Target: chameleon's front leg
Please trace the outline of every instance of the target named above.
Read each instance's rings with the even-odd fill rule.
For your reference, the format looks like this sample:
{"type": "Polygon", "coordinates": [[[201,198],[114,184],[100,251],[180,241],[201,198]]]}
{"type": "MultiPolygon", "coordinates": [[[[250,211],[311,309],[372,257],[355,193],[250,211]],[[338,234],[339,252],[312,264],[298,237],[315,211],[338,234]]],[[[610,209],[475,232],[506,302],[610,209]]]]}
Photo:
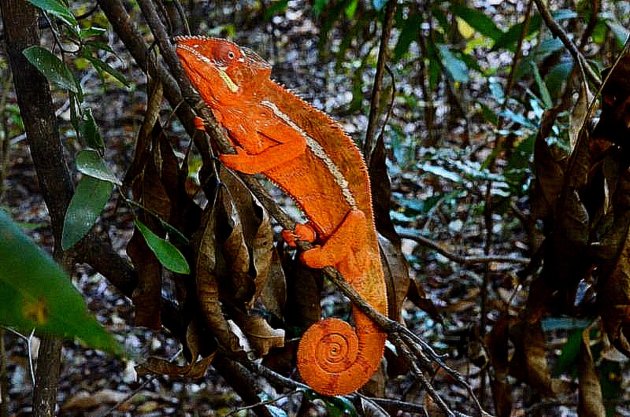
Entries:
{"type": "Polygon", "coordinates": [[[229,168],[248,174],[254,174],[264,172],[284,165],[305,153],[307,144],[302,134],[284,123],[280,122],[272,122],[260,126],[254,131],[231,130],[230,133],[235,143],[236,154],[221,154],[220,159],[229,168]]]}

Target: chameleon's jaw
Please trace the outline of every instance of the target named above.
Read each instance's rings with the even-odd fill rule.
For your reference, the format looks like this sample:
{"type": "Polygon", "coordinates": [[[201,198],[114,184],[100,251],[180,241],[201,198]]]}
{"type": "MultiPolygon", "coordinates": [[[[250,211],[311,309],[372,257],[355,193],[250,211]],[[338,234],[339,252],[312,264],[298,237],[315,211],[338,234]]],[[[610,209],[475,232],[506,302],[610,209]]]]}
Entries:
{"type": "MultiPolygon", "coordinates": [[[[239,87],[230,76],[226,72],[227,68],[226,66],[222,66],[217,62],[207,57],[190,45],[181,42],[179,42],[190,38],[186,37],[176,37],[175,40],[177,42],[176,47],[176,51],[186,70],[188,71],[198,66],[194,65],[189,65],[188,62],[191,59],[201,64],[210,71],[215,70],[230,92],[237,93],[239,89],[239,87]]],[[[199,74],[203,77],[203,73],[199,74]]]]}

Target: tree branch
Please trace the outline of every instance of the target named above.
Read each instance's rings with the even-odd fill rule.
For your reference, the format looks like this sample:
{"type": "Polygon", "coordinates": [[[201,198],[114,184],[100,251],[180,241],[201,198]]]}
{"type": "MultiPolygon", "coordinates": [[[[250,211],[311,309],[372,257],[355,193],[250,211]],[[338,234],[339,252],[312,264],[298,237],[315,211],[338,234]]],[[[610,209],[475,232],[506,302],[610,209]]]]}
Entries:
{"type": "Polygon", "coordinates": [[[601,80],[599,76],[589,64],[584,56],[562,28],[553,18],[548,8],[542,0],[534,0],[539,11],[545,23],[552,33],[552,34],[560,39],[583,72],[598,89],[601,84],[601,80]]]}

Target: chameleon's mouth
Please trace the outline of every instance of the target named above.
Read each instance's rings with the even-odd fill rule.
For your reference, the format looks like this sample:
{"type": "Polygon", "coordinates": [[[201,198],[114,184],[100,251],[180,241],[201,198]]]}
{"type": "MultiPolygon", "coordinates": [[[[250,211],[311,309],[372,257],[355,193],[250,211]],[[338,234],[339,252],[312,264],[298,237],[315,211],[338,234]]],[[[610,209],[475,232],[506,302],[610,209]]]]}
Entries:
{"type": "Polygon", "coordinates": [[[176,50],[181,59],[186,60],[188,54],[192,55],[193,58],[215,69],[220,77],[227,87],[232,93],[236,93],[239,88],[232,78],[226,72],[228,66],[222,66],[218,62],[207,57],[200,52],[193,46],[183,43],[184,40],[196,39],[199,37],[191,37],[179,36],[174,38],[176,42],[176,50]],[[183,54],[182,51],[186,51],[183,54]]]}

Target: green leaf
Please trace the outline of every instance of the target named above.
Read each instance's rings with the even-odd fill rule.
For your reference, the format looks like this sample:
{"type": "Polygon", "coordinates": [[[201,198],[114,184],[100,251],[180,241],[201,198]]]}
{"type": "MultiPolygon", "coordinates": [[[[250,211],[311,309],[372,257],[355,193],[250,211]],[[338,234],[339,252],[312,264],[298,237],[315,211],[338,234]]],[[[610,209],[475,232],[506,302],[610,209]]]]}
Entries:
{"type": "Polygon", "coordinates": [[[80,151],[76,158],[77,170],[89,176],[118,185],[123,185],[120,181],[109,169],[106,165],[105,162],[97,151],[92,149],[85,149],[80,151]]]}
{"type": "Polygon", "coordinates": [[[538,88],[541,96],[542,101],[544,104],[546,109],[553,107],[553,103],[549,92],[546,85],[541,76],[537,66],[532,62],[531,63],[530,67],[532,71],[538,88]]]}
{"type": "Polygon", "coordinates": [[[155,234],[144,224],[136,219],[135,224],[141,233],[147,244],[161,264],[166,268],[176,273],[183,274],[190,274],[190,269],[188,263],[182,253],[171,243],[155,234]]]}
{"type": "Polygon", "coordinates": [[[422,17],[418,14],[411,14],[404,22],[396,45],[394,49],[394,59],[399,60],[408,50],[412,42],[419,38],[421,27],[421,23],[422,17]]]}
{"type": "Polygon", "coordinates": [[[78,33],[80,38],[83,40],[91,37],[95,37],[100,36],[106,33],[106,29],[98,27],[89,27],[85,29],[81,28],[78,33]]]}
{"type": "Polygon", "coordinates": [[[62,234],[62,247],[65,251],[73,246],[87,234],[98,218],[110,197],[113,187],[113,183],[88,176],[83,176],[79,182],[69,205],[64,221],[64,226],[62,234]]]}
{"type": "Polygon", "coordinates": [[[322,400],[324,402],[328,416],[335,417],[358,417],[357,411],[352,402],[344,397],[338,396],[327,396],[321,395],[311,389],[308,388],[303,391],[306,397],[311,401],[318,399],[322,400]]]}
{"type": "Polygon", "coordinates": [[[315,0],[313,5],[313,9],[315,16],[316,16],[322,13],[324,9],[327,5],[329,1],[330,0],[315,0]]]}
{"type": "Polygon", "coordinates": [[[70,279],[55,262],[23,233],[4,211],[0,211],[0,257],[2,264],[0,271],[0,323],[27,332],[35,328],[43,332],[62,337],[77,337],[89,346],[117,354],[122,353],[122,349],[112,336],[106,332],[88,312],[81,296],[72,284],[70,279]]]}
{"type": "Polygon", "coordinates": [[[83,56],[88,60],[89,60],[101,76],[103,76],[103,73],[108,73],[121,83],[126,87],[129,87],[129,83],[124,75],[119,71],[99,59],[89,55],[83,56]]]}
{"type": "Polygon", "coordinates": [[[355,15],[358,4],[358,0],[351,0],[349,4],[346,6],[345,10],[345,14],[348,19],[352,19],[355,15]]]}
{"type": "Polygon", "coordinates": [[[580,350],[582,339],[583,328],[579,328],[573,331],[572,331],[562,349],[554,369],[553,374],[556,376],[566,372],[575,367],[580,350]]]}
{"type": "Polygon", "coordinates": [[[372,4],[375,10],[378,11],[382,10],[385,6],[387,2],[387,0],[372,0],[372,4]]]}
{"type": "Polygon", "coordinates": [[[22,51],[25,57],[33,65],[52,83],[63,89],[79,94],[79,85],[67,65],[56,56],[46,49],[39,46],[32,46],[22,51]]]}
{"type": "Polygon", "coordinates": [[[57,0],[28,0],[28,2],[50,14],[55,16],[62,20],[66,25],[74,27],[78,26],[78,22],[72,13],[64,4],[57,0]]]}
{"type": "Polygon", "coordinates": [[[468,69],[465,63],[453,54],[450,50],[448,46],[443,44],[438,46],[438,50],[443,64],[450,75],[454,81],[463,83],[468,81],[468,69]]]}
{"type": "MultiPolygon", "coordinates": [[[[493,50],[506,49],[512,51],[514,50],[523,30],[523,22],[514,25],[498,39],[496,41],[492,49],[493,50]]],[[[530,36],[538,31],[541,26],[542,20],[540,15],[536,13],[530,20],[526,36],[530,36]]]]}
{"type": "Polygon", "coordinates": [[[279,0],[281,1],[276,1],[274,2],[265,9],[264,14],[264,20],[268,20],[286,10],[288,5],[288,0],[279,0]]]}
{"type": "Polygon", "coordinates": [[[479,10],[467,7],[464,5],[458,5],[453,5],[451,9],[454,14],[462,19],[481,34],[495,41],[497,41],[504,33],[497,27],[492,19],[479,10]]]}
{"type": "Polygon", "coordinates": [[[104,149],[104,143],[99,131],[95,120],[93,116],[91,108],[86,108],[83,113],[82,117],[79,123],[78,128],[79,132],[84,140],[86,141],[87,145],[93,148],[98,149],[104,149]]]}

